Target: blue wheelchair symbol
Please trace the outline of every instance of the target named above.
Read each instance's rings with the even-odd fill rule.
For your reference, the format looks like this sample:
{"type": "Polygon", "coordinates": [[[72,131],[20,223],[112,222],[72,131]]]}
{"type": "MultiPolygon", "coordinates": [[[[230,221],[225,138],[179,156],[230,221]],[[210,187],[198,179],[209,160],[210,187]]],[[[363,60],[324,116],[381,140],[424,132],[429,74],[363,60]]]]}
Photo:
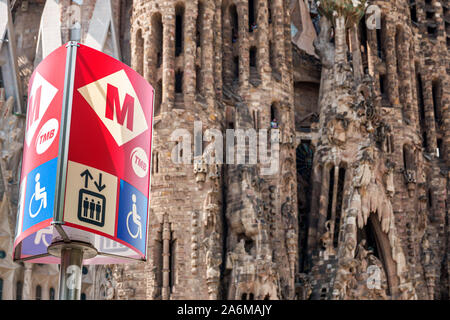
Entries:
{"type": "Polygon", "coordinates": [[[50,219],[53,215],[54,207],[55,185],[56,181],[57,157],[37,167],[28,174],[25,196],[23,220],[23,231],[45,220],[50,219]]]}
{"type": "MultiPolygon", "coordinates": [[[[41,188],[40,181],[40,173],[37,173],[35,177],[35,191],[33,194],[29,204],[29,214],[31,218],[35,218],[41,211],[42,208],[46,209],[47,205],[47,194],[45,186],[41,188]],[[38,207],[38,209],[33,212],[32,206],[33,202],[38,202],[36,201],[40,201],[40,203],[38,207]]],[[[37,207],[33,205],[34,209],[37,207]]]]}

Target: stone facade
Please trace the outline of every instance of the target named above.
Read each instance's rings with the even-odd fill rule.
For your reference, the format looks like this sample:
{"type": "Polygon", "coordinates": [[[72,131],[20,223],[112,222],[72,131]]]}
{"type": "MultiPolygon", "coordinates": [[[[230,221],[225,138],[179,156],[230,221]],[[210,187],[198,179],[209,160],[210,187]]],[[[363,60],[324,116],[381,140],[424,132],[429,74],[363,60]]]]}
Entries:
{"type": "MultiPolygon", "coordinates": [[[[324,1],[284,0],[210,0],[48,1],[13,1],[15,48],[19,82],[24,89],[34,66],[54,46],[72,39],[89,43],[129,64],[156,88],[153,143],[151,203],[147,262],[90,268],[84,282],[85,294],[91,299],[449,299],[449,252],[448,198],[450,151],[449,77],[450,15],[448,1],[426,0],[367,1],[371,7],[353,6],[351,1],[324,1]],[[266,164],[225,164],[213,147],[211,132],[224,132],[228,129],[267,129],[270,145],[279,145],[269,153],[279,158],[276,174],[263,174],[266,164]],[[94,38],[95,14],[111,20],[102,37],[94,38]],[[60,31],[55,38],[54,29],[42,27],[46,22],[39,18],[58,11],[59,19],[48,18],[60,31]],[[73,20],[72,12],[77,10],[81,8],[79,19],[73,20]],[[212,163],[207,161],[211,156],[218,161],[212,163]]],[[[14,85],[5,80],[6,94],[0,95],[2,106],[2,189],[0,246],[7,253],[15,220],[17,170],[20,160],[23,121],[14,98],[14,85]]],[[[44,273],[45,283],[54,283],[57,271],[47,266],[18,266],[8,256],[0,270],[5,283],[3,292],[14,290],[17,280],[36,287],[24,278],[44,273]]],[[[13,68],[1,59],[3,79],[10,79],[13,68]]]]}

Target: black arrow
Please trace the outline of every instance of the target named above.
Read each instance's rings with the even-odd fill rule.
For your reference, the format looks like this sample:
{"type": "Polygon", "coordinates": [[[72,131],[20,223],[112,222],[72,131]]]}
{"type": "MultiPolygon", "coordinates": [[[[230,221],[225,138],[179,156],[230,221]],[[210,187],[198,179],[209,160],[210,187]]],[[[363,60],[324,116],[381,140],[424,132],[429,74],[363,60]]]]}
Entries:
{"type": "Polygon", "coordinates": [[[85,188],[88,188],[88,183],[89,179],[93,179],[93,178],[90,172],[87,169],[79,175],[82,177],[85,176],[85,188]]]}
{"type": "Polygon", "coordinates": [[[94,183],[100,193],[106,186],[104,183],[102,186],[102,173],[99,173],[99,180],[98,184],[95,180],[94,183]]]}

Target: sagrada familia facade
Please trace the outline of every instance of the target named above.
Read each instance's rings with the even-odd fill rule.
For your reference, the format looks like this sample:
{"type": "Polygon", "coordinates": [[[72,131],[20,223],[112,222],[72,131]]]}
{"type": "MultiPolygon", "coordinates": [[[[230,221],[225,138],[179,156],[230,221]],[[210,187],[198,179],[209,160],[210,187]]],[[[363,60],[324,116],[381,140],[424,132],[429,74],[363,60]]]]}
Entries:
{"type": "MultiPolygon", "coordinates": [[[[148,239],[148,262],[83,267],[83,299],[232,299],[253,300],[274,299],[305,300],[344,299],[449,299],[449,246],[450,84],[450,5],[447,0],[335,1],[281,0],[0,0],[0,292],[2,299],[54,299],[58,289],[58,267],[14,262],[11,254],[15,225],[28,81],[34,67],[52,51],[69,40],[78,41],[116,57],[141,74],[156,90],[153,127],[152,176],[148,239]],[[176,128],[194,132],[194,122],[202,122],[201,130],[267,130],[279,163],[274,174],[260,174],[267,164],[227,164],[222,161],[206,162],[206,153],[195,151],[189,165],[172,162],[174,151],[187,154],[172,137],[176,128]]],[[[199,141],[207,151],[208,141],[199,141]]]]}

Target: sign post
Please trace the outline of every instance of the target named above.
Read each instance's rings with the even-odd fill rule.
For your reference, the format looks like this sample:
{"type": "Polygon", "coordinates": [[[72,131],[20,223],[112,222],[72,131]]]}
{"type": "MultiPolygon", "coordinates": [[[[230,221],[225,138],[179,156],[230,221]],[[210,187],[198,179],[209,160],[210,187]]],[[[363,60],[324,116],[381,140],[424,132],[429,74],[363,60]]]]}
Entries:
{"type": "Polygon", "coordinates": [[[146,260],[150,186],[150,169],[154,90],[138,73],[119,61],[103,53],[76,42],[71,42],[57,49],[39,64],[32,76],[29,85],[27,117],[16,232],[13,255],[15,261],[60,264],[60,286],[59,299],[64,300],[80,299],[82,264],[112,264],[146,260]]]}

